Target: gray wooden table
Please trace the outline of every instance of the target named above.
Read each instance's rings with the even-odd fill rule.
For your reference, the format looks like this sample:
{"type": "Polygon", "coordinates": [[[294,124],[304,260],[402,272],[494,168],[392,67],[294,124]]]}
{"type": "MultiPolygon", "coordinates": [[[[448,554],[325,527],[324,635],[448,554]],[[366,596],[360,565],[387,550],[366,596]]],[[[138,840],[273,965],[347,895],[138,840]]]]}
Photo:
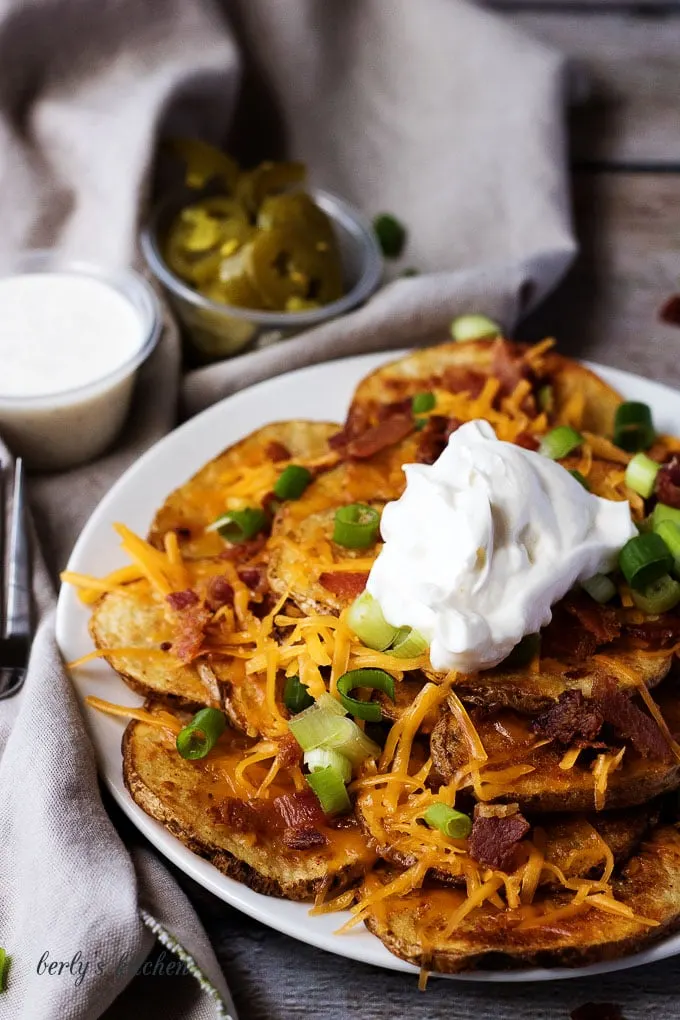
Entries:
{"type": "MultiPolygon", "coordinates": [[[[564,350],[680,385],[680,330],[660,325],[656,314],[664,299],[680,285],[680,3],[546,0],[497,0],[493,5],[528,31],[564,50],[584,72],[591,92],[570,113],[576,224],[583,252],[563,286],[521,327],[521,335],[532,339],[555,334],[564,350]]],[[[617,1002],[626,1020],[680,1017],[680,959],[603,978],[534,985],[489,985],[431,980],[426,993],[418,992],[414,978],[362,966],[307,947],[246,918],[178,875],[205,923],[233,992],[242,1020],[334,1020],[350,1016],[366,1020],[456,1018],[568,1018],[574,1008],[587,1002],[617,1002]]]]}

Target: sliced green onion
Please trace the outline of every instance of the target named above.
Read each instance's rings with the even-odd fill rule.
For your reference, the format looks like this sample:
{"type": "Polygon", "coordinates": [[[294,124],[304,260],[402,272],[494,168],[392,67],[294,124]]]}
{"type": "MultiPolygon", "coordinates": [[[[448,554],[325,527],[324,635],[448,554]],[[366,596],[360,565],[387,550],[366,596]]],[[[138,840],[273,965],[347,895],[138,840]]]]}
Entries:
{"type": "Polygon", "coordinates": [[[337,508],[335,513],[333,539],[337,544],[347,548],[367,548],[375,543],[379,531],[380,515],[376,509],[361,503],[355,503],[337,508]]]}
{"type": "Polygon", "coordinates": [[[384,255],[389,258],[397,258],[402,252],[406,239],[406,229],[397,218],[390,214],[384,213],[375,217],[373,221],[373,227],[384,255]]]}
{"type": "Polygon", "coordinates": [[[655,432],[652,421],[651,410],[647,404],[632,401],[622,403],[618,408],[615,416],[614,429],[614,443],[621,448],[629,452],[635,452],[647,449],[651,446],[655,438],[655,432]]]}
{"type": "Polygon", "coordinates": [[[554,460],[562,459],[583,443],[583,436],[571,426],[562,425],[557,427],[546,434],[540,444],[539,453],[554,460]]]}
{"type": "Polygon", "coordinates": [[[334,768],[341,776],[344,783],[348,783],[352,776],[352,766],[350,760],[336,750],[324,748],[318,748],[304,753],[304,762],[307,766],[310,773],[315,772],[328,767],[334,768]]]}
{"type": "Polygon", "coordinates": [[[313,750],[324,745],[331,739],[337,735],[341,735],[348,733],[342,724],[351,721],[345,719],[345,710],[338,700],[325,693],[312,705],[295,716],[288,721],[288,727],[304,751],[313,750]]]}
{"type": "Polygon", "coordinates": [[[371,701],[365,702],[350,696],[352,690],[359,688],[378,690],[384,693],[393,701],[395,697],[394,678],[383,669],[363,668],[349,671],[342,675],[337,682],[338,693],[343,706],[356,718],[368,721],[380,721],[382,717],[382,711],[379,704],[371,701]]]}
{"type": "Polygon", "coordinates": [[[332,737],[324,743],[325,747],[336,750],[348,758],[355,768],[368,758],[378,758],[381,753],[381,748],[365,734],[353,720],[344,717],[338,720],[340,724],[332,737]]]}
{"type": "Polygon", "coordinates": [[[654,490],[656,478],[661,465],[643,453],[638,453],[631,460],[626,469],[624,479],[627,486],[645,499],[650,497],[654,490]]]}
{"type": "Polygon", "coordinates": [[[598,604],[604,604],[610,601],[617,593],[617,589],[612,580],[606,575],[600,573],[580,583],[582,587],[598,604]]]}
{"type": "Polygon", "coordinates": [[[673,565],[673,558],[666,544],[658,534],[653,532],[645,534],[640,534],[630,539],[624,546],[619,555],[619,565],[630,587],[637,590],[642,590],[669,572],[673,565]]]}
{"type": "Polygon", "coordinates": [[[472,828],[472,822],[469,816],[456,810],[449,806],[442,803],[433,803],[425,812],[423,817],[428,825],[439,830],[447,836],[453,839],[461,839],[469,837],[472,828]]]}
{"type": "Polygon", "coordinates": [[[656,534],[658,534],[667,546],[674,560],[674,572],[677,576],[680,572],[680,526],[674,521],[668,519],[660,521],[656,529],[656,534]]]}
{"type": "Polygon", "coordinates": [[[300,680],[299,675],[294,675],[286,678],[284,689],[284,703],[286,708],[293,714],[298,714],[314,704],[314,700],[309,693],[307,688],[300,680]]]}
{"type": "Polygon", "coordinates": [[[548,414],[554,410],[555,400],[553,387],[548,384],[539,388],[537,396],[538,396],[538,403],[541,410],[548,414]]]}
{"type": "Polygon", "coordinates": [[[590,486],[588,481],[581,472],[576,469],[569,470],[569,472],[576,481],[578,481],[581,486],[588,491],[590,491],[590,486]]]}
{"type": "Polygon", "coordinates": [[[458,342],[463,342],[481,339],[488,339],[497,337],[502,334],[502,329],[498,324],[483,314],[467,314],[456,318],[451,322],[450,331],[453,339],[458,342]]]}
{"type": "Polygon", "coordinates": [[[397,633],[390,648],[387,649],[387,654],[399,658],[414,658],[423,654],[429,647],[427,639],[418,631],[409,627],[401,627],[397,633]]]}
{"type": "Polygon", "coordinates": [[[414,419],[414,428],[416,432],[420,432],[428,423],[429,418],[423,417],[419,417],[414,419]]]}
{"type": "Polygon", "coordinates": [[[311,773],[305,777],[307,782],[318,798],[325,814],[330,816],[349,810],[351,803],[341,774],[331,766],[327,767],[311,773]]]}
{"type": "Polygon", "coordinates": [[[412,398],[411,404],[413,413],[416,414],[423,414],[434,409],[436,402],[436,396],[430,391],[415,394],[412,398]]]}
{"type": "Polygon", "coordinates": [[[651,525],[653,531],[657,531],[659,524],[665,520],[670,520],[680,525],[680,510],[663,503],[657,503],[651,515],[651,525]]]}
{"type": "Polygon", "coordinates": [[[364,645],[374,650],[383,651],[392,643],[399,629],[387,623],[377,600],[365,590],[353,602],[348,612],[347,619],[348,626],[364,645]]]}
{"type": "Polygon", "coordinates": [[[291,464],[285,468],[275,483],[273,491],[276,497],[281,500],[295,500],[300,498],[311,482],[313,477],[310,471],[303,466],[291,464]]]}
{"type": "Polygon", "coordinates": [[[642,589],[638,590],[631,590],[631,596],[636,607],[648,614],[655,615],[672,610],[680,601],[680,583],[666,574],[657,579],[642,589]]]}
{"type": "Polygon", "coordinates": [[[236,544],[252,539],[268,525],[268,516],[262,508],[245,508],[243,509],[230,511],[224,514],[205,529],[210,532],[217,531],[221,537],[230,542],[236,544]]]}
{"type": "Polygon", "coordinates": [[[4,948],[0,947],[0,993],[5,992],[7,985],[7,978],[11,961],[11,959],[7,954],[4,948]]]}
{"type": "Polygon", "coordinates": [[[194,760],[204,758],[215,745],[226,727],[226,718],[222,712],[213,708],[206,708],[199,711],[187,725],[177,734],[176,743],[177,750],[183,759],[194,760]]]}
{"type": "Polygon", "coordinates": [[[541,638],[539,633],[535,633],[524,636],[516,646],[512,650],[502,663],[503,667],[518,668],[526,666],[533,661],[540,649],[541,638]]]}

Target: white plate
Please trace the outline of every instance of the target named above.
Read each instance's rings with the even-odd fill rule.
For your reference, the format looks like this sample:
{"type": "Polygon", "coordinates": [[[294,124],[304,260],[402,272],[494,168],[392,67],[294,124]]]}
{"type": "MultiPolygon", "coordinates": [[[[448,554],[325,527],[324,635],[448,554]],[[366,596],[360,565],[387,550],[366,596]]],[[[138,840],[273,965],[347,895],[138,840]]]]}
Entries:
{"type": "MultiPolygon", "coordinates": [[[[169,493],[227,446],[268,422],[293,418],[343,421],[355,385],[366,374],[396,354],[370,355],[331,362],[290,373],[259,384],[230,397],[187,422],[152,448],[120,479],[96,509],[77,542],[67,569],[102,576],[125,562],[111,525],[120,520],[139,533],[146,534],[154,513],[169,493]]],[[[391,955],[375,937],[359,926],[343,936],[333,934],[344,920],[340,914],[309,917],[307,905],[263,896],[227,877],[185,847],[132,801],[123,784],[120,744],[125,723],[84,707],[87,725],[96,750],[100,772],[117,803],[154,846],[186,874],[226,902],[274,929],[310,944],[348,958],[399,971],[416,972],[416,968],[391,955]]],[[[485,972],[453,976],[458,980],[493,982],[541,981],[598,974],[654,962],[680,952],[680,935],[673,936],[642,952],[618,960],[576,969],[535,969],[516,972],[485,972]]],[[[628,398],[644,401],[652,407],[658,429],[680,434],[680,398],[672,389],[620,371],[592,366],[628,398]]],[[[93,648],[87,629],[89,613],[68,585],[60,593],[57,616],[57,639],[65,661],[75,660],[93,648]]],[[[138,705],[142,702],[102,660],[77,669],[74,683],[80,698],[95,694],[120,704],[138,705]]]]}

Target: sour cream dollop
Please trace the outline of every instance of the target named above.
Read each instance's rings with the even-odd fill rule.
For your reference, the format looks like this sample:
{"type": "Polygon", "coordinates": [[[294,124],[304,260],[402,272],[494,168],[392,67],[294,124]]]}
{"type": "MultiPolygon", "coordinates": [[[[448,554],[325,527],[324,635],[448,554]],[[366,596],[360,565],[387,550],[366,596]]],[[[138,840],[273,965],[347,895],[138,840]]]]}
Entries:
{"type": "Polygon", "coordinates": [[[551,607],[578,582],[614,568],[620,548],[636,533],[628,502],[607,500],[591,494],[561,465],[540,454],[498,439],[486,421],[472,421],[461,426],[450,438],[446,449],[433,465],[405,464],[407,487],[400,499],[385,506],[380,529],[385,543],[371,571],[367,585],[390,625],[413,627],[429,640],[431,665],[438,671],[453,670],[468,673],[498,665],[524,636],[534,633],[551,621],[551,607]]]}

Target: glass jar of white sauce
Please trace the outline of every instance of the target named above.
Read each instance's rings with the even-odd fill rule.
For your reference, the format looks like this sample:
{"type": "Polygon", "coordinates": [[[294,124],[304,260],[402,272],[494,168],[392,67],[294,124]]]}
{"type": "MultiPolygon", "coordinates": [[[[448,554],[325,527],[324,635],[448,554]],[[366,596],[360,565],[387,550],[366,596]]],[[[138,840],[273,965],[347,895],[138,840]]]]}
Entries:
{"type": "Polygon", "coordinates": [[[30,468],[52,470],[69,468],[98,456],[112,443],[127,417],[138,367],[150,356],[160,336],[161,316],[157,297],[145,280],[132,270],[110,271],[62,259],[52,251],[34,251],[21,254],[0,278],[0,436],[14,454],[22,456],[30,468]]]}

